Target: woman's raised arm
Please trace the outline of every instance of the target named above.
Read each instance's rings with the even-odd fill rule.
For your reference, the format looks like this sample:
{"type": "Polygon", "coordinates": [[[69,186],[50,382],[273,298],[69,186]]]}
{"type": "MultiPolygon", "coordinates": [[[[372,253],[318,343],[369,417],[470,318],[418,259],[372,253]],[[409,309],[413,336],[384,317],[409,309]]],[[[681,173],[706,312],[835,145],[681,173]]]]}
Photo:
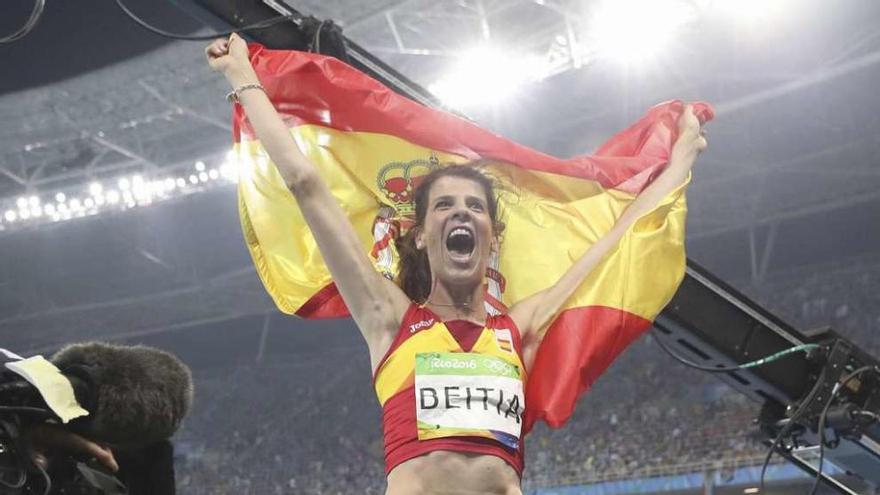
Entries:
{"type": "Polygon", "coordinates": [[[510,315],[522,333],[524,342],[524,357],[528,368],[541,340],[539,330],[549,323],[565,302],[575,291],[581,283],[617,244],[636,220],[655,207],[662,199],[685,181],[698,155],[706,148],[707,144],[692,106],[688,105],[679,120],[679,136],[673,148],[668,167],[649,186],[645,188],[627,208],[612,228],[585,252],[563,275],[554,285],[535,294],[517,303],[510,311],[510,315]]]}
{"type": "MultiPolygon", "coordinates": [[[[385,352],[409,303],[408,299],[401,289],[378,273],[363,250],[354,229],[313,164],[301,153],[288,129],[263,91],[255,88],[239,92],[239,99],[254,131],[296,199],[336,285],[351,314],[367,341],[375,365],[385,352]]],[[[260,82],[249,60],[247,46],[243,39],[234,34],[228,39],[217,39],[205,49],[211,69],[223,73],[234,89],[260,82]]]]}

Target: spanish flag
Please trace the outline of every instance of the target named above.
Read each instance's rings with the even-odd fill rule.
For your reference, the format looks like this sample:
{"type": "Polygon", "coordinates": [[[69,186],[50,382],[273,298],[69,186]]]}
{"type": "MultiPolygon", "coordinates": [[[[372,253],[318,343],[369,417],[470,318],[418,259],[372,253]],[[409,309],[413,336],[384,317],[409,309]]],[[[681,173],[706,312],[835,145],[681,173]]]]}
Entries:
{"type": "MultiPolygon", "coordinates": [[[[300,149],[316,166],[351,221],[378,271],[393,279],[398,264],[393,238],[404,233],[413,219],[412,193],[420,178],[435,167],[476,161],[500,183],[500,209],[505,227],[499,253],[487,275],[487,309],[494,314],[555,283],[569,266],[612,227],[627,206],[666,167],[684,104],[672,101],[651,108],[641,120],[612,138],[593,155],[561,160],[506,140],[456,116],[415,103],[334,58],[301,52],[270,50],[256,44],[250,46],[252,65],[300,149]]],[[[526,385],[526,432],[538,418],[557,428],[571,415],[577,399],[630,343],[651,327],[652,320],[670,300],[685,274],[685,193],[689,178],[634,224],[617,246],[582,284],[547,328],[526,385]]],[[[236,105],[233,118],[234,149],[239,165],[239,209],[244,236],[260,278],[281,311],[307,318],[346,317],[347,312],[297,204],[251,129],[242,108],[236,105]]],[[[696,112],[704,122],[712,117],[711,107],[697,103],[696,112]]]]}

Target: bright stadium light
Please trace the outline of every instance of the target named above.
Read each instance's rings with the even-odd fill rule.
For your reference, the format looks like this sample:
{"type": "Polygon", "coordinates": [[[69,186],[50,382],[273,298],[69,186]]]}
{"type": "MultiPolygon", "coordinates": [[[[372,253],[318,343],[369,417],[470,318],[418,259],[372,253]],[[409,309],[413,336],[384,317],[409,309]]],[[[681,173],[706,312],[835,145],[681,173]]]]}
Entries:
{"type": "Polygon", "coordinates": [[[515,93],[526,83],[540,80],[547,75],[548,68],[545,60],[541,57],[505,51],[489,46],[481,46],[464,52],[447,76],[428,86],[430,90],[452,107],[464,107],[476,104],[493,103],[502,101],[515,93]]]}
{"type": "Polygon", "coordinates": [[[597,55],[613,59],[624,64],[636,64],[645,62],[664,50],[680,28],[694,19],[697,13],[691,3],[679,0],[606,0],[598,5],[591,20],[589,33],[594,42],[597,55]]]}
{"type": "Polygon", "coordinates": [[[238,178],[239,161],[234,149],[227,151],[225,159],[221,164],[219,168],[220,176],[231,182],[237,182],[238,178]]]}
{"type": "Polygon", "coordinates": [[[784,0],[767,1],[765,0],[712,0],[709,7],[725,18],[734,20],[752,27],[757,27],[765,23],[773,20],[784,14],[791,6],[784,0]]]}
{"type": "Polygon", "coordinates": [[[138,174],[139,175],[134,175],[131,179],[131,188],[136,195],[138,191],[145,191],[145,185],[144,180],[142,176],[138,174]]]}
{"type": "MultiPolygon", "coordinates": [[[[0,198],[0,229],[5,231],[14,227],[66,220],[99,214],[105,210],[117,210],[149,205],[175,196],[208,189],[214,186],[209,183],[222,178],[237,183],[238,161],[234,150],[226,150],[219,155],[210,157],[210,162],[200,160],[193,163],[194,170],[185,166],[168,170],[172,173],[185,173],[185,175],[155,176],[138,174],[92,181],[65,188],[69,193],[78,194],[78,197],[69,197],[62,191],[40,191],[36,194],[0,198]],[[104,183],[118,185],[118,188],[108,188],[104,183]]],[[[218,182],[223,185],[228,183],[218,182]]]]}

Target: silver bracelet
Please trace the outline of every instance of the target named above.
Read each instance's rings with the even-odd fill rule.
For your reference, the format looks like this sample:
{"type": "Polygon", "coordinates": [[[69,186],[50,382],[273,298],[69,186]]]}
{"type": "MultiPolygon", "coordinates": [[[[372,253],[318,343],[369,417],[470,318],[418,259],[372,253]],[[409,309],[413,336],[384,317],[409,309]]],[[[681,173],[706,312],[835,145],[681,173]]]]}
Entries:
{"type": "Polygon", "coordinates": [[[257,83],[248,83],[240,86],[229,92],[226,96],[227,101],[231,103],[239,103],[240,93],[246,90],[251,89],[259,89],[265,92],[265,88],[261,84],[257,83]]]}

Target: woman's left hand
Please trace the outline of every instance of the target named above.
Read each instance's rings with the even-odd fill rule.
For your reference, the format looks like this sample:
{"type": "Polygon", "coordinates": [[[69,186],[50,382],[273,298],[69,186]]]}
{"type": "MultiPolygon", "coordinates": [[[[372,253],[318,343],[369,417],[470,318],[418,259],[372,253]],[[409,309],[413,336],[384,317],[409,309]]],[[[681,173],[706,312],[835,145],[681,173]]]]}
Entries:
{"type": "Polygon", "coordinates": [[[689,104],[685,106],[683,112],[678,121],[678,137],[673,147],[670,161],[685,160],[693,161],[707,146],[707,142],[704,131],[697,116],[695,115],[693,106],[689,104]]]}

